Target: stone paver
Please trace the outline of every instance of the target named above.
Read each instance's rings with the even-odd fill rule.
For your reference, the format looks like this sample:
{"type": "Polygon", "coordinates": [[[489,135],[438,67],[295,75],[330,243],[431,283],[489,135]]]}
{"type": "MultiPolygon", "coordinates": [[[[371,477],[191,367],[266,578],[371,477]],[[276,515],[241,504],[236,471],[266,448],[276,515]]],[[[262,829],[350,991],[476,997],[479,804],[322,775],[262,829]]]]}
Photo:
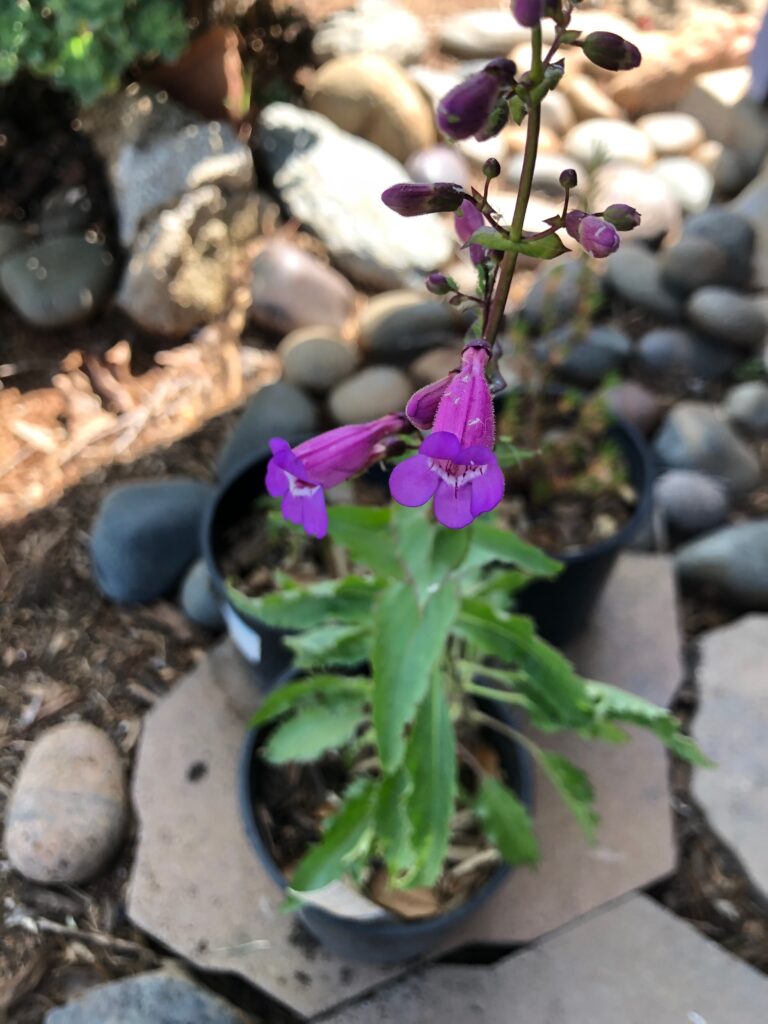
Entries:
{"type": "Polygon", "coordinates": [[[710,631],[701,641],[701,659],[698,674],[700,701],[694,724],[694,734],[698,742],[718,766],[714,771],[698,770],[694,777],[693,790],[714,828],[741,859],[752,879],[768,894],[768,728],[768,614],[743,616],[732,624],[710,631]]]}
{"type": "MultiPolygon", "coordinates": [[[[133,793],[140,822],[140,836],[129,897],[129,915],[138,926],[201,968],[228,971],[240,975],[302,1015],[312,1016],[359,996],[394,975],[397,971],[345,963],[299,940],[292,919],[279,911],[280,895],[259,864],[244,835],[237,803],[235,776],[249,717],[259,701],[257,682],[227,644],[223,644],[148,714],[136,764],[133,793]]],[[[596,784],[602,823],[597,847],[589,847],[557,796],[539,779],[535,819],[545,858],[536,871],[518,870],[492,904],[455,936],[452,947],[478,942],[509,943],[531,941],[612,900],[668,874],[675,866],[664,753],[657,743],[644,736],[621,748],[546,738],[546,745],[569,755],[590,772],[596,784]]],[[[673,578],[669,562],[662,557],[629,555],[621,560],[604,593],[589,632],[571,652],[582,671],[667,703],[681,676],[673,578]]]]}
{"type": "Polygon", "coordinates": [[[65,1006],[50,1011],[45,1018],[45,1024],[145,1024],[245,1024],[254,1018],[247,1017],[234,1007],[198,984],[178,970],[158,970],[121,979],[115,982],[98,986],[90,990],[82,997],[65,1006]]]}
{"type": "Polygon", "coordinates": [[[484,1024],[728,1024],[753,1024],[764,1019],[768,995],[768,979],[700,935],[695,929],[645,896],[637,895],[492,967],[462,967],[438,966],[388,988],[379,995],[330,1018],[327,1024],[453,1024],[460,1021],[480,1021],[484,1024]]]}

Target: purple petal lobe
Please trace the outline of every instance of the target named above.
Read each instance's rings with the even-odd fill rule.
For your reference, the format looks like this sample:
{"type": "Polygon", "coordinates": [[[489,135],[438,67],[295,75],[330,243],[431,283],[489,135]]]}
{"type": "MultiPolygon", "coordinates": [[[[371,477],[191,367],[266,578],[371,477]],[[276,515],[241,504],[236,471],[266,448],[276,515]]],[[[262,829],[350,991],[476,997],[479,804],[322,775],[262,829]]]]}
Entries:
{"type": "Polygon", "coordinates": [[[288,491],[289,485],[288,478],[283,470],[276,465],[274,459],[271,459],[267,466],[266,479],[266,488],[271,497],[282,497],[288,491]]]}
{"type": "Polygon", "coordinates": [[[505,484],[503,474],[494,457],[492,462],[488,464],[485,472],[473,480],[469,486],[471,490],[471,511],[474,518],[495,508],[503,498],[505,484]]]}
{"type": "Polygon", "coordinates": [[[398,503],[407,507],[418,507],[425,504],[434,494],[439,481],[437,474],[430,467],[429,459],[419,454],[398,464],[390,474],[389,485],[392,496],[398,503]]]}
{"type": "Polygon", "coordinates": [[[471,487],[467,485],[457,487],[447,483],[442,480],[435,494],[434,507],[435,516],[442,525],[452,529],[459,529],[465,527],[471,523],[473,519],[471,507],[471,487]]]}
{"type": "Polygon", "coordinates": [[[453,433],[446,431],[434,431],[422,444],[419,450],[421,455],[435,459],[450,460],[459,455],[461,448],[459,438],[453,433]]]}
{"type": "Polygon", "coordinates": [[[319,489],[303,501],[303,524],[306,531],[309,535],[321,539],[327,534],[328,524],[328,517],[323,489],[319,489]]]}

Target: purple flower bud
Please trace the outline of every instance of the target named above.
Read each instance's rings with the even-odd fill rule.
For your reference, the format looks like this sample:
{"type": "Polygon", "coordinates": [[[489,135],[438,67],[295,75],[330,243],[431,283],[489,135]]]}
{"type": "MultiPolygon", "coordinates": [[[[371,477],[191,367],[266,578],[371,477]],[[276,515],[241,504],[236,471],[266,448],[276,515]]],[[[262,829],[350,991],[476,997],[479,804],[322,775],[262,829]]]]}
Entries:
{"type": "Polygon", "coordinates": [[[513,0],[512,5],[512,12],[519,24],[525,27],[532,27],[536,26],[542,17],[543,7],[542,0],[513,0]]]}
{"type": "Polygon", "coordinates": [[[475,133],[475,138],[479,141],[485,141],[498,135],[508,123],[509,119],[509,104],[507,100],[502,97],[500,97],[481,129],[475,133]]]}
{"type": "Polygon", "coordinates": [[[632,69],[640,65],[642,58],[639,49],[634,45],[615,33],[598,31],[588,34],[582,44],[583,51],[592,63],[604,69],[612,71],[632,69]]]}
{"type": "Polygon", "coordinates": [[[470,137],[484,126],[496,103],[499,92],[499,83],[494,77],[482,71],[469,77],[449,91],[440,101],[437,108],[437,121],[440,131],[449,138],[456,140],[470,137]]]}
{"type": "Polygon", "coordinates": [[[403,183],[392,186],[383,192],[381,198],[385,205],[402,216],[407,217],[417,216],[431,213],[455,211],[462,204],[465,194],[459,184],[441,182],[430,184],[415,184],[403,183]]]}
{"type": "Polygon", "coordinates": [[[620,237],[615,227],[596,216],[588,215],[581,220],[578,227],[578,239],[582,246],[588,253],[597,258],[603,258],[609,256],[619,248],[620,242],[620,237]]]}
{"type": "Polygon", "coordinates": [[[620,231],[628,231],[638,226],[641,222],[641,215],[636,209],[626,204],[612,204],[604,210],[602,216],[605,221],[611,224],[620,231]]]}
{"type": "Polygon", "coordinates": [[[577,187],[578,181],[577,173],[574,169],[570,168],[562,171],[559,178],[559,183],[563,189],[570,190],[577,187]]]}
{"type": "Polygon", "coordinates": [[[497,178],[501,173],[501,167],[499,161],[492,157],[487,159],[483,165],[482,170],[484,177],[491,179],[497,178]]]}
{"type": "Polygon", "coordinates": [[[438,295],[444,295],[449,293],[452,289],[447,276],[439,272],[432,272],[426,279],[425,284],[428,291],[433,294],[438,295]]]}
{"type": "Polygon", "coordinates": [[[578,210],[572,210],[565,216],[565,227],[568,234],[576,240],[580,242],[579,233],[579,229],[581,222],[588,216],[585,212],[578,210]]]}

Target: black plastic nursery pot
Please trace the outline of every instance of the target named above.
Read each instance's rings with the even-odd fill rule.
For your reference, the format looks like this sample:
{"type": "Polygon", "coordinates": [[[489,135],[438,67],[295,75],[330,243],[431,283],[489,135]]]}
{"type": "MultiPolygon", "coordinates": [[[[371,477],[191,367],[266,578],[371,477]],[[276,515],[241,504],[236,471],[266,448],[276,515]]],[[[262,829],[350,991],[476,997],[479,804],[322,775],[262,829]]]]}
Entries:
{"type": "MultiPolygon", "coordinates": [[[[296,912],[303,925],[326,949],[345,959],[381,965],[400,963],[423,958],[441,948],[452,933],[485,904],[504,882],[513,868],[502,863],[464,903],[437,917],[419,920],[406,920],[382,909],[382,916],[366,920],[342,916],[306,903],[296,912]]],[[[256,811],[264,770],[258,751],[263,730],[253,730],[247,738],[240,764],[240,802],[246,833],[260,861],[276,885],[285,890],[289,884],[272,857],[263,826],[256,811]]],[[[484,739],[496,749],[507,784],[513,789],[530,812],[534,806],[533,772],[528,753],[510,739],[489,730],[483,732],[484,739]]],[[[507,707],[499,703],[479,700],[478,705],[483,711],[510,725],[516,721],[507,707]]]]}
{"type": "Polygon", "coordinates": [[[291,668],[292,654],[283,642],[284,631],[275,629],[236,608],[229,596],[221,565],[229,530],[248,515],[253,501],[266,495],[265,480],[267,464],[272,455],[263,451],[248,462],[223,483],[211,502],[203,524],[202,549],[213,586],[222,604],[224,619],[231,639],[239,651],[250,663],[258,665],[265,684],[270,687],[276,685],[291,668]]]}
{"type": "Polygon", "coordinates": [[[653,462],[649,449],[644,439],[634,426],[624,421],[616,420],[607,431],[607,438],[618,446],[626,460],[631,484],[637,495],[637,504],[632,515],[614,535],[575,553],[563,554],[555,551],[547,552],[565,565],[558,576],[551,580],[536,580],[517,595],[516,606],[518,610],[533,617],[542,636],[553,644],[564,645],[584,629],[610,573],[621,551],[626,548],[650,516],[652,505],[653,462]]]}

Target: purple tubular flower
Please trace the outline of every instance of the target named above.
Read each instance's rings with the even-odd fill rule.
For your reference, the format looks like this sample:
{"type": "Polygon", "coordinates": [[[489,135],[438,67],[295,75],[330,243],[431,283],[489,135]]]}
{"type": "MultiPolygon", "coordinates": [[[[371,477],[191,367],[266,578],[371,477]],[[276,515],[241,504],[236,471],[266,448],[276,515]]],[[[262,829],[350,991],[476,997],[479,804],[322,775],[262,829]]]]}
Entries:
{"type": "Polygon", "coordinates": [[[457,371],[452,371],[449,375],[425,386],[413,394],[406,405],[405,413],[409,421],[418,429],[424,431],[431,430],[441,401],[445,392],[452,383],[457,371]]]}
{"type": "Polygon", "coordinates": [[[636,209],[626,204],[612,204],[605,209],[602,214],[603,219],[620,231],[628,231],[638,226],[641,222],[641,215],[636,209]]]}
{"type": "Polygon", "coordinates": [[[457,140],[476,135],[480,138],[487,139],[498,133],[508,121],[508,106],[503,97],[504,90],[515,82],[516,64],[505,58],[497,58],[487,64],[483,70],[470,76],[452,89],[440,100],[437,109],[437,121],[440,131],[450,139],[457,140]]]}
{"type": "Polygon", "coordinates": [[[588,34],[581,45],[584,53],[593,64],[610,71],[626,70],[638,67],[642,60],[641,54],[638,48],[616,33],[600,31],[596,31],[588,34]]]}
{"type": "Polygon", "coordinates": [[[620,237],[615,227],[596,216],[588,215],[581,220],[578,229],[578,239],[583,248],[594,257],[601,258],[609,256],[619,248],[620,242],[620,237]]]}
{"type": "MultiPolygon", "coordinates": [[[[483,215],[470,199],[465,199],[454,216],[454,224],[457,236],[463,244],[467,243],[476,230],[484,226],[485,221],[483,215]]],[[[471,260],[476,265],[484,261],[487,255],[484,247],[474,244],[469,247],[471,260]]]]}
{"type": "Polygon", "coordinates": [[[361,472],[380,458],[386,447],[386,442],[398,434],[408,423],[401,414],[391,414],[370,422],[333,429],[301,443],[293,449],[283,438],[273,438],[269,443],[273,454],[267,466],[266,487],[270,496],[282,498],[281,511],[285,519],[303,527],[309,535],[319,538],[326,536],[328,523],[324,491],[361,472]]]}
{"type": "Polygon", "coordinates": [[[542,0],[513,0],[512,5],[512,13],[519,24],[525,27],[532,27],[536,26],[542,17],[543,9],[543,5],[542,0]]]}
{"type": "Polygon", "coordinates": [[[394,499],[405,507],[422,506],[434,497],[434,515],[443,526],[456,529],[469,525],[474,519],[498,505],[504,494],[504,477],[493,452],[494,436],[493,403],[485,373],[490,353],[484,347],[470,346],[463,351],[461,367],[444,388],[433,424],[433,432],[421,445],[418,454],[396,466],[390,477],[390,490],[394,499]]]}
{"type": "Polygon", "coordinates": [[[460,185],[452,183],[440,182],[429,184],[421,184],[403,183],[392,186],[383,192],[381,198],[385,205],[401,216],[408,217],[440,212],[452,212],[459,208],[465,195],[460,185]]]}
{"type": "Polygon", "coordinates": [[[567,233],[577,241],[580,241],[579,230],[581,223],[588,215],[583,211],[577,210],[573,210],[566,214],[565,221],[565,226],[567,233]]]}

